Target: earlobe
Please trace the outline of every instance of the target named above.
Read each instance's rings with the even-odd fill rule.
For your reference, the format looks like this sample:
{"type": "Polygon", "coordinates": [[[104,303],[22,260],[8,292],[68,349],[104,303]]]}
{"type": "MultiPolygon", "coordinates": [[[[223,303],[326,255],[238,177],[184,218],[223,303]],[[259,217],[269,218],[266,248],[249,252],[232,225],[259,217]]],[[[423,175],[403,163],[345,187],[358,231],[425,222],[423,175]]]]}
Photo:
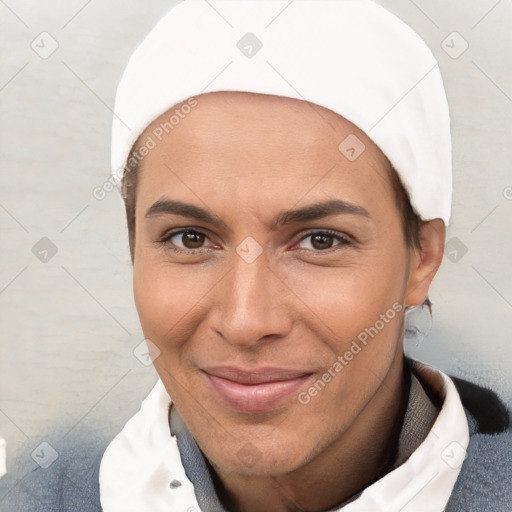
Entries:
{"type": "Polygon", "coordinates": [[[420,244],[421,248],[416,248],[412,253],[411,257],[409,279],[408,279],[405,303],[408,306],[415,306],[423,303],[427,297],[430,285],[439,268],[442,260],[444,248],[446,228],[444,222],[440,219],[435,219],[421,224],[419,234],[420,244]]]}

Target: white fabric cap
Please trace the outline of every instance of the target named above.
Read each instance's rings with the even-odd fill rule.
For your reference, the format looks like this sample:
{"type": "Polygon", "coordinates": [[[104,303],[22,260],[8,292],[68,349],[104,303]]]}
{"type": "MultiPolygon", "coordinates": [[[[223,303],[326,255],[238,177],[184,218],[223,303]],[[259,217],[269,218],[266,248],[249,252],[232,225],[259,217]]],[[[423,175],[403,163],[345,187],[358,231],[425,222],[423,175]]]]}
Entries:
{"type": "MultiPolygon", "coordinates": [[[[446,96],[437,61],[423,40],[405,23],[370,0],[293,0],[184,0],[163,17],[132,55],[119,85],[114,109],[112,149],[112,173],[119,179],[133,145],[150,123],[177,104],[203,93],[219,91],[242,91],[283,96],[312,102],[340,114],[367,134],[391,161],[407,191],[413,207],[424,221],[439,217],[447,223],[450,217],[452,188],[450,119],[446,96]]],[[[190,106],[171,119],[171,111],[165,129],[168,133],[189,110],[190,106]]]]}

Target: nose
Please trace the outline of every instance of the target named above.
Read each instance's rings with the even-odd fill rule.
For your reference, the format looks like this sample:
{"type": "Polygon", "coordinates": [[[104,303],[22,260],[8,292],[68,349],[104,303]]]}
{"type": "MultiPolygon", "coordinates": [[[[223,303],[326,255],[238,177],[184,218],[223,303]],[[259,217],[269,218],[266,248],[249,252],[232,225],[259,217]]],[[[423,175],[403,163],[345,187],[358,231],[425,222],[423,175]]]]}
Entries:
{"type": "Polygon", "coordinates": [[[263,341],[268,341],[286,336],[292,328],[290,301],[291,292],[278,276],[276,271],[271,269],[266,258],[262,255],[255,261],[248,263],[235,254],[230,270],[217,287],[216,307],[211,318],[211,326],[222,338],[230,344],[241,348],[249,348],[259,344],[263,341]]]}

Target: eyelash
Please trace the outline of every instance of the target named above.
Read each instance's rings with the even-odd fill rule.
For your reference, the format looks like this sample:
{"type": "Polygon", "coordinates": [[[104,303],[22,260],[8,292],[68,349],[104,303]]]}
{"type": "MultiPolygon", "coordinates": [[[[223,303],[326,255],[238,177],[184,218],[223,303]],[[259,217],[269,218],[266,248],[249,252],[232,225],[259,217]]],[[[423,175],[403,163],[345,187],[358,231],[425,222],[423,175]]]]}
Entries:
{"type": "Polygon", "coordinates": [[[184,249],[175,246],[171,247],[169,245],[169,241],[174,237],[181,234],[190,233],[200,234],[208,238],[208,235],[202,231],[198,229],[190,228],[182,229],[179,230],[166,232],[158,241],[158,243],[163,245],[167,245],[167,249],[171,250],[178,253],[184,253],[189,255],[204,252],[204,248],[194,249],[184,249]]]}
{"type": "Polygon", "coordinates": [[[304,249],[302,250],[312,251],[318,253],[327,253],[337,249],[337,247],[351,245],[351,241],[348,236],[339,233],[331,230],[326,229],[324,230],[320,230],[310,231],[300,238],[299,243],[308,238],[317,235],[322,235],[326,236],[331,237],[341,243],[334,246],[324,250],[304,249]]]}
{"type": "MultiPolygon", "coordinates": [[[[319,253],[327,253],[337,249],[335,247],[351,245],[352,241],[347,236],[328,229],[316,230],[308,232],[301,237],[297,243],[299,243],[308,238],[317,235],[323,235],[331,237],[341,243],[324,250],[306,249],[294,249],[297,250],[304,250],[319,253]]],[[[188,228],[182,229],[165,233],[158,241],[159,244],[168,245],[168,249],[176,252],[190,254],[195,254],[204,252],[204,248],[194,249],[183,249],[175,246],[173,247],[169,247],[169,241],[175,236],[189,232],[204,235],[208,240],[208,235],[199,229],[188,228]]]]}

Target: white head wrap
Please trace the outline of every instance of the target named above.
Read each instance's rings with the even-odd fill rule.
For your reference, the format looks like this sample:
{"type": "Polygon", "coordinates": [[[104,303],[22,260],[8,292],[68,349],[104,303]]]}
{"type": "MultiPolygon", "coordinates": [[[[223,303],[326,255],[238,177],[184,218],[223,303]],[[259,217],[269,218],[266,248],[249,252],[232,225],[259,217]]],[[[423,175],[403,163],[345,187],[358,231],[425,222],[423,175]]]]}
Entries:
{"type": "MultiPolygon", "coordinates": [[[[154,28],[132,55],[118,88],[114,112],[112,147],[112,172],[118,177],[136,140],[153,121],[177,104],[203,93],[218,91],[241,91],[282,96],[309,101],[336,112],[357,126],[373,140],[394,166],[409,196],[413,208],[424,221],[439,217],[447,223],[450,217],[452,184],[450,120],[446,96],[437,61],[425,43],[410,27],[383,8],[368,0],[216,0],[185,0],[172,9],[154,28]]],[[[166,131],[179,121],[170,111],[166,131]]]]}

